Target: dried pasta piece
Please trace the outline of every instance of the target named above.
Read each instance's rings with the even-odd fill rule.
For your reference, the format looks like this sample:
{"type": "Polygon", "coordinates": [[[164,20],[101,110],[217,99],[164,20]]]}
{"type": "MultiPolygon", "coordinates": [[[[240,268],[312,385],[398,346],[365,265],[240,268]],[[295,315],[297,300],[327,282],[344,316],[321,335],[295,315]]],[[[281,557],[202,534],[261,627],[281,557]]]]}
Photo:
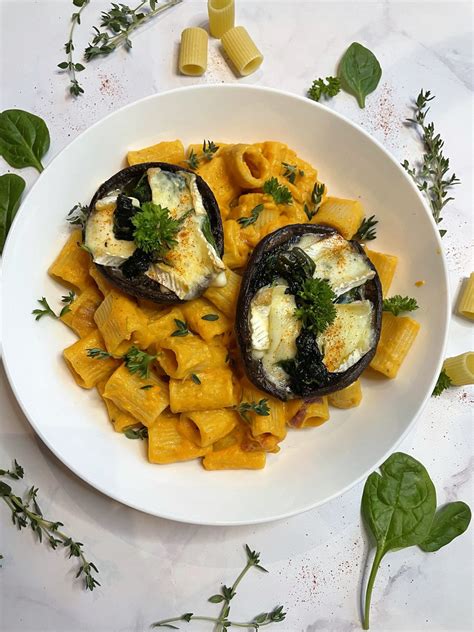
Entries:
{"type": "Polygon", "coordinates": [[[467,280],[464,287],[459,301],[458,308],[458,313],[463,316],[472,320],[474,320],[474,271],[467,280]]]}
{"type": "Polygon", "coordinates": [[[88,252],[81,248],[82,240],[82,231],[78,229],[72,232],[59,254],[51,265],[48,270],[48,274],[64,285],[71,286],[77,290],[82,291],[92,284],[93,282],[89,274],[89,269],[91,258],[88,252]]]}
{"type": "Polygon", "coordinates": [[[365,214],[362,204],[356,200],[350,200],[332,197],[327,197],[313,218],[311,223],[318,224],[327,225],[336,229],[346,239],[350,240],[354,236],[363,220],[365,214]]]}
{"type": "Polygon", "coordinates": [[[444,361],[443,368],[446,373],[451,380],[453,385],[458,386],[474,384],[474,352],[466,352],[454,357],[448,358],[444,361]]]}
{"type": "Polygon", "coordinates": [[[270,165],[260,149],[254,145],[238,144],[232,147],[228,154],[228,163],[230,167],[234,181],[240,186],[245,189],[255,189],[262,188],[266,180],[269,179],[270,171],[270,165]]]}
{"type": "MultiPolygon", "coordinates": [[[[157,418],[169,404],[168,384],[161,379],[151,370],[145,381],[136,373],[131,373],[123,363],[112,375],[105,386],[104,397],[112,401],[115,405],[147,426],[154,422],[157,418]],[[151,388],[142,389],[142,387],[151,385],[151,388]]],[[[103,360],[94,360],[99,364],[103,360]]]]}
{"type": "Polygon", "coordinates": [[[110,376],[115,370],[119,364],[119,361],[111,358],[100,359],[88,357],[87,350],[90,348],[104,348],[104,342],[98,330],[96,329],[86,336],[65,349],[64,348],[63,354],[65,361],[78,385],[87,389],[91,389],[100,381],[110,376]]]}
{"type": "Polygon", "coordinates": [[[227,268],[225,272],[227,280],[227,284],[223,287],[209,287],[204,294],[204,296],[228,317],[234,320],[235,316],[235,310],[240,289],[241,281],[241,277],[231,270],[227,268]]]}
{"type": "Polygon", "coordinates": [[[383,296],[386,297],[389,291],[396,269],[398,262],[398,258],[393,255],[378,252],[365,248],[366,253],[368,257],[373,264],[379,276],[381,283],[383,296]]]}
{"type": "Polygon", "coordinates": [[[210,32],[213,37],[220,39],[225,32],[234,27],[235,13],[235,9],[234,0],[208,0],[208,11],[210,32]]]}
{"type": "Polygon", "coordinates": [[[147,162],[165,162],[173,164],[182,164],[185,158],[184,146],[180,140],[175,140],[173,141],[166,141],[160,142],[154,145],[137,150],[132,150],[128,152],[127,159],[129,166],[147,162]]]}
{"type": "Polygon", "coordinates": [[[225,51],[240,75],[247,76],[254,72],[259,68],[263,61],[263,56],[255,44],[245,28],[241,26],[237,26],[225,32],[222,36],[221,40],[225,51]]]}
{"type": "Polygon", "coordinates": [[[190,76],[198,76],[204,74],[207,68],[208,54],[208,35],[206,31],[199,27],[190,27],[183,30],[181,36],[181,41],[179,59],[179,70],[182,74],[190,76]]]}
{"type": "Polygon", "coordinates": [[[97,328],[94,318],[95,311],[103,300],[102,294],[94,284],[88,287],[71,303],[70,308],[64,315],[59,318],[68,326],[81,338],[86,336],[97,328]]]}
{"type": "Polygon", "coordinates": [[[374,358],[370,363],[370,367],[390,378],[395,378],[401,365],[414,342],[420,328],[420,324],[416,321],[409,317],[395,316],[388,312],[383,312],[382,319],[381,335],[374,358]]]}
{"type": "Polygon", "coordinates": [[[329,394],[328,397],[329,404],[337,408],[346,409],[359,406],[362,399],[362,392],[360,380],[358,379],[347,387],[339,391],[329,394]]]}
{"type": "Polygon", "coordinates": [[[178,432],[179,417],[166,413],[158,417],[154,423],[148,426],[148,458],[151,463],[162,464],[166,464],[194,459],[205,455],[209,452],[210,448],[205,448],[198,446],[178,432]]]}
{"type": "Polygon", "coordinates": [[[266,461],[266,453],[263,451],[245,451],[238,445],[234,445],[221,450],[209,452],[204,458],[202,463],[205,470],[225,470],[248,469],[264,469],[266,461]]]}
{"type": "Polygon", "coordinates": [[[181,414],[178,430],[185,436],[201,447],[206,447],[211,445],[228,435],[235,428],[239,421],[238,413],[230,409],[217,409],[219,410],[195,411],[181,414]]]}
{"type": "Polygon", "coordinates": [[[324,397],[316,398],[310,402],[306,402],[302,400],[294,400],[286,403],[287,413],[287,421],[288,425],[294,428],[298,428],[315,427],[321,425],[329,419],[328,399],[325,395],[324,397]]]}

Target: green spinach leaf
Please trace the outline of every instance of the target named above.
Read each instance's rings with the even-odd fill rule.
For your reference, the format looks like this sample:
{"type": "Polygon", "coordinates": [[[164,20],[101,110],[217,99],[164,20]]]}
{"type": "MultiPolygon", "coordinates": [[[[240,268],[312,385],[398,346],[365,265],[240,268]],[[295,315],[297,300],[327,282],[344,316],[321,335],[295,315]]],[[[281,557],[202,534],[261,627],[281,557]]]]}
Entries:
{"type": "Polygon", "coordinates": [[[388,551],[408,547],[422,543],[428,537],[436,509],[436,491],[429,475],[423,465],[408,455],[401,453],[394,453],[380,467],[381,475],[375,472],[368,477],[364,488],[362,500],[362,516],[376,539],[376,551],[366,591],[363,626],[365,630],[369,629],[369,614],[372,591],[381,560],[388,551]]]}
{"type": "Polygon", "coordinates": [[[0,253],[2,253],[7,234],[20,203],[21,197],[25,187],[25,181],[19,176],[15,174],[5,174],[0,177],[0,253]]]}
{"type": "Polygon", "coordinates": [[[31,166],[42,172],[44,168],[41,162],[50,145],[50,137],[48,129],[44,121],[39,117],[23,110],[12,109],[0,112],[0,154],[13,168],[22,168],[31,166]]]}
{"type": "Polygon", "coordinates": [[[373,53],[368,49],[356,42],[353,42],[344,54],[339,65],[338,74],[342,86],[344,90],[352,94],[357,98],[360,108],[364,108],[366,96],[374,91],[377,87],[381,77],[382,71],[379,62],[373,53]]]}
{"type": "Polygon", "coordinates": [[[438,550],[466,531],[471,521],[471,511],[468,505],[461,501],[457,501],[446,504],[436,512],[428,537],[418,545],[424,552],[434,552],[438,550]]]}

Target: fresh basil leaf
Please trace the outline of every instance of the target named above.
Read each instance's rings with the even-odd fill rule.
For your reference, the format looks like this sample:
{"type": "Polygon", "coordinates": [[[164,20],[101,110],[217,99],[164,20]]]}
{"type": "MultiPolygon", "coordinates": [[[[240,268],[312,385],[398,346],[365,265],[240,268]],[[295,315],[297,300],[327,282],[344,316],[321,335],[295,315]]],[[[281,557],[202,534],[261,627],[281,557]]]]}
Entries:
{"type": "Polygon", "coordinates": [[[41,173],[44,169],[41,160],[48,150],[50,145],[50,137],[48,129],[44,121],[39,117],[23,110],[12,109],[0,112],[0,153],[10,166],[15,168],[34,167],[41,173]]]}
{"type": "Polygon", "coordinates": [[[466,531],[471,521],[471,511],[468,505],[461,501],[455,501],[447,504],[437,511],[434,517],[432,525],[428,536],[419,546],[424,552],[434,552],[447,545],[454,539],[466,531]]]}
{"type": "Polygon", "coordinates": [[[13,219],[18,209],[23,191],[25,187],[25,181],[19,176],[15,174],[5,174],[0,177],[0,253],[2,253],[4,244],[13,219]]]}
{"type": "Polygon", "coordinates": [[[357,98],[360,108],[364,108],[366,96],[373,92],[377,87],[381,77],[382,71],[379,62],[373,53],[368,49],[354,41],[344,54],[339,64],[338,75],[344,90],[352,94],[357,98]]]}
{"type": "Polygon", "coordinates": [[[369,615],[372,590],[381,560],[388,551],[418,545],[425,541],[430,531],[436,508],[436,493],[435,488],[427,471],[421,463],[404,453],[394,453],[380,467],[381,475],[374,471],[368,478],[364,488],[362,500],[362,514],[376,541],[377,548],[367,586],[365,604],[363,627],[366,631],[369,627],[369,615]]]}

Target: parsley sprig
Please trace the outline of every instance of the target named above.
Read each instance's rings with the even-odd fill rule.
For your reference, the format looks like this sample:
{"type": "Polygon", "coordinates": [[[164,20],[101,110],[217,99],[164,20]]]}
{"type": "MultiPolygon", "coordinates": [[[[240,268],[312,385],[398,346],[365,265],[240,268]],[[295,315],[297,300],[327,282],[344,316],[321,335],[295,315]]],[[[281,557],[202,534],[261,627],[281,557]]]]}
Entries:
{"type": "Polygon", "coordinates": [[[272,196],[276,204],[285,204],[287,205],[292,203],[292,195],[289,189],[284,185],[280,184],[276,178],[272,177],[264,183],[263,192],[272,196]]]}
{"type": "Polygon", "coordinates": [[[408,312],[413,311],[419,308],[419,306],[415,298],[407,297],[409,296],[394,295],[393,297],[387,298],[383,300],[383,311],[391,312],[394,316],[398,316],[402,312],[408,312]]]}
{"type": "MultiPolygon", "coordinates": [[[[428,91],[421,90],[415,102],[414,109],[414,118],[407,119],[407,124],[413,127],[418,131],[423,147],[423,154],[421,159],[411,166],[408,160],[404,160],[402,165],[414,181],[420,191],[425,194],[430,204],[433,217],[436,223],[440,223],[443,219],[441,213],[446,204],[455,198],[448,196],[449,189],[461,182],[454,173],[450,174],[450,160],[443,154],[444,142],[439,133],[436,133],[434,123],[426,123],[426,117],[430,109],[427,104],[436,97],[428,91]]],[[[447,230],[440,230],[441,237],[445,234],[447,230]]]]}
{"type": "Polygon", "coordinates": [[[437,397],[441,395],[444,391],[452,386],[452,381],[443,368],[440,373],[433,391],[432,396],[437,397]]]}
{"type": "MultiPolygon", "coordinates": [[[[44,517],[38,502],[38,489],[33,486],[29,488],[24,497],[19,496],[14,493],[12,487],[4,481],[0,480],[0,496],[11,511],[11,517],[13,524],[20,530],[29,526],[36,535],[39,542],[46,541],[54,551],[61,546],[68,551],[70,557],[78,558],[80,564],[75,578],[81,577],[87,590],[93,591],[95,587],[100,585],[94,574],[99,572],[94,563],[87,560],[84,552],[82,543],[74,540],[59,528],[65,525],[58,521],[53,521],[44,517]]],[[[12,471],[0,469],[0,477],[16,480],[22,479],[25,472],[15,459],[12,471]]]]}
{"type": "Polygon", "coordinates": [[[329,76],[325,80],[321,78],[314,80],[307,93],[309,98],[315,101],[319,101],[323,95],[326,98],[331,98],[339,93],[341,89],[340,78],[329,76]]]}
{"type": "Polygon", "coordinates": [[[297,292],[298,302],[298,306],[295,311],[295,317],[301,321],[304,328],[311,331],[316,334],[323,332],[336,318],[336,310],[334,303],[336,296],[327,280],[317,278],[308,278],[304,280],[302,288],[297,292]]]}
{"type": "Polygon", "coordinates": [[[132,217],[131,221],[135,228],[133,234],[134,240],[138,248],[149,254],[153,253],[157,257],[164,257],[167,251],[171,250],[177,243],[176,236],[180,229],[182,224],[182,218],[177,220],[171,217],[169,209],[153,203],[154,202],[145,202],[137,213],[132,217]]]}
{"type": "Polygon", "coordinates": [[[180,616],[162,620],[152,624],[152,628],[163,628],[180,629],[171,624],[179,622],[204,621],[216,624],[216,630],[224,632],[231,627],[247,628],[257,630],[261,627],[274,623],[282,622],[285,618],[286,614],[283,610],[283,606],[277,606],[272,611],[260,613],[247,622],[241,622],[231,621],[229,618],[231,603],[237,593],[237,588],[250,569],[254,568],[266,573],[268,571],[260,565],[260,554],[251,550],[249,546],[245,544],[245,549],[247,557],[247,561],[245,566],[234,582],[230,587],[223,585],[219,592],[208,598],[209,602],[215,604],[222,604],[220,613],[218,617],[212,617],[196,615],[193,613],[186,613],[180,616]]]}
{"type": "Polygon", "coordinates": [[[81,72],[86,68],[80,63],[74,63],[73,56],[74,47],[73,40],[75,28],[81,23],[81,15],[83,11],[90,2],[90,0],[73,0],[73,5],[79,9],[71,15],[71,23],[68,40],[64,45],[66,56],[66,60],[59,63],[58,66],[62,71],[67,72],[70,81],[69,88],[69,92],[71,95],[76,97],[84,93],[84,90],[77,80],[76,72],[81,72]]]}
{"type": "Polygon", "coordinates": [[[140,427],[132,426],[128,426],[122,431],[126,438],[133,440],[143,440],[148,438],[148,429],[144,426],[140,427]]]}
{"type": "Polygon", "coordinates": [[[252,210],[249,216],[246,216],[238,218],[237,221],[244,228],[249,226],[256,222],[260,214],[264,209],[264,204],[257,204],[252,210]]]}
{"type": "Polygon", "coordinates": [[[137,373],[143,379],[148,378],[151,364],[158,356],[149,354],[132,345],[128,351],[125,354],[117,356],[99,348],[88,348],[86,351],[88,357],[99,359],[106,359],[110,358],[124,361],[127,368],[131,374],[137,373]]]}
{"type": "Polygon", "coordinates": [[[353,238],[359,241],[365,241],[374,240],[376,237],[376,230],[375,226],[378,224],[378,220],[375,219],[375,215],[372,215],[368,218],[364,218],[358,230],[353,238]]]}
{"type": "Polygon", "coordinates": [[[262,399],[257,402],[254,401],[250,402],[241,402],[237,407],[237,411],[240,415],[246,422],[251,423],[247,413],[253,412],[261,416],[269,416],[270,410],[267,399],[262,399]]]}
{"type": "Polygon", "coordinates": [[[55,319],[60,318],[70,311],[71,311],[70,307],[76,297],[75,293],[71,291],[66,295],[62,296],[61,301],[64,304],[60,311],[58,316],[53,310],[45,297],[37,300],[43,309],[38,308],[32,311],[36,321],[40,320],[43,316],[49,316],[55,319]]]}

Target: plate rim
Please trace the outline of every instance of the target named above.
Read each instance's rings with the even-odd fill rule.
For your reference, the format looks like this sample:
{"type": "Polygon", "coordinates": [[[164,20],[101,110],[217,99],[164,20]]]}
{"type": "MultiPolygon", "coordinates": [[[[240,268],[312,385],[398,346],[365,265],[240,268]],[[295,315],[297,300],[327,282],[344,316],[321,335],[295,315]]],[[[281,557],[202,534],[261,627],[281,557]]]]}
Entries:
{"type": "Polygon", "coordinates": [[[1,261],[0,273],[2,277],[14,265],[9,262],[14,261],[13,246],[15,232],[23,208],[35,190],[37,184],[48,170],[49,166],[61,160],[63,153],[109,119],[144,102],[171,95],[199,91],[219,90],[224,91],[246,90],[283,96],[304,103],[308,106],[323,110],[348,125],[380,149],[388,160],[401,172],[420,202],[433,228],[441,258],[443,277],[446,289],[444,329],[438,362],[428,391],[418,406],[409,424],[385,454],[377,460],[375,464],[346,486],[326,498],[310,503],[303,508],[291,510],[271,517],[238,520],[208,521],[200,519],[186,519],[169,512],[158,512],[145,507],[140,503],[123,499],[117,494],[106,490],[100,483],[92,482],[87,475],[81,472],[74,466],[69,464],[46,438],[27,410],[23,403],[3,349],[2,341],[4,326],[2,317],[0,340],[0,354],[7,379],[18,404],[29,423],[41,440],[60,462],[83,481],[104,495],[124,505],[152,516],[185,524],[222,527],[251,525],[268,523],[286,519],[313,510],[345,494],[376,470],[398,447],[414,428],[430,397],[438,377],[446,350],[451,314],[451,292],[446,258],[438,228],[426,201],[411,178],[396,159],[382,143],[360,126],[342,114],[300,95],[284,90],[244,83],[238,84],[226,84],[213,83],[180,87],[149,95],[127,104],[111,112],[85,129],[55,155],[40,174],[24,198],[16,215],[7,237],[1,261]]]}

